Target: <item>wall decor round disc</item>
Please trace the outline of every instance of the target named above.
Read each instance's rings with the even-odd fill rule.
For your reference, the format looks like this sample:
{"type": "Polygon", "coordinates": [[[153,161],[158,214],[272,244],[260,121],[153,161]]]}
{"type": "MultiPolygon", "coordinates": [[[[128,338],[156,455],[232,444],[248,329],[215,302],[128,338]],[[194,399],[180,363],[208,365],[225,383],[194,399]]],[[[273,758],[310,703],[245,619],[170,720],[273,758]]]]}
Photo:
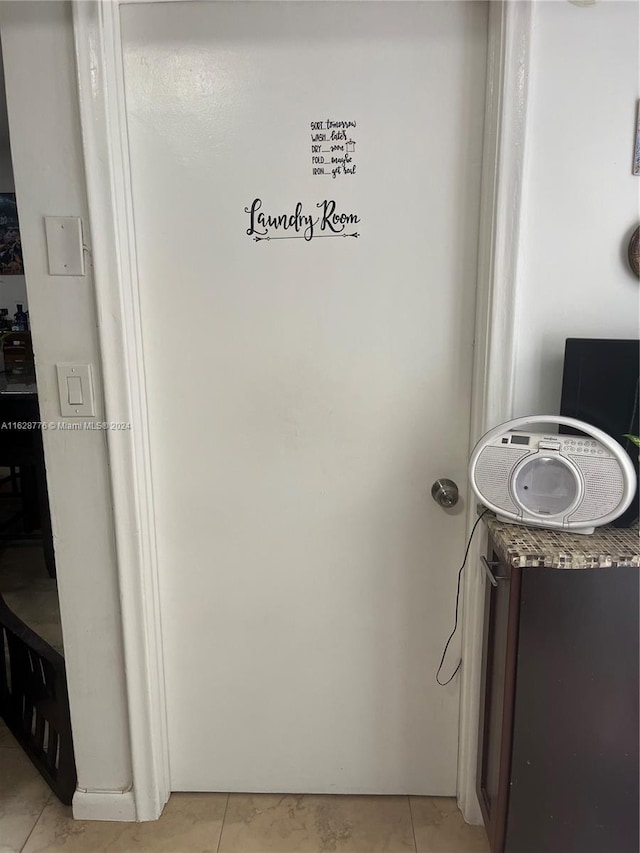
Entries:
{"type": "Polygon", "coordinates": [[[628,257],[631,268],[636,276],[640,277],[640,225],[633,233],[630,240],[628,250],[628,257]]]}

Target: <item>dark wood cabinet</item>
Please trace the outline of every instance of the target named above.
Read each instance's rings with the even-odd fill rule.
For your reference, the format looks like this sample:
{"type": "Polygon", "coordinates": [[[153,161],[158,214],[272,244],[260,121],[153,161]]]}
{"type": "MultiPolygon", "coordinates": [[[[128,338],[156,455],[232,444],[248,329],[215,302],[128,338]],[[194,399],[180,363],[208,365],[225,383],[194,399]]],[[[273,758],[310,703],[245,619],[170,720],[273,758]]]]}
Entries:
{"type": "Polygon", "coordinates": [[[490,547],[487,573],[477,791],[480,800],[492,853],[637,853],[639,846],[639,653],[639,569],[627,567],[599,568],[512,568],[490,547]]]}

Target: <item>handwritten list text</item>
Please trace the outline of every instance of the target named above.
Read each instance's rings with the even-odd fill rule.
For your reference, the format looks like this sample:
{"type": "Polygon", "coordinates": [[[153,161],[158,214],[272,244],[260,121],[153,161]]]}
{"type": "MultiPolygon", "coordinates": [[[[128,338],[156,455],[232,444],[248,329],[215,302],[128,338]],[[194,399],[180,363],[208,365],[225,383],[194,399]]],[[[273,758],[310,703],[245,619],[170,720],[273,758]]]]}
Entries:
{"type": "Polygon", "coordinates": [[[345,175],[354,175],[356,171],[355,155],[356,143],[354,137],[356,126],[356,121],[342,121],[325,120],[310,122],[312,175],[317,176],[328,176],[334,178],[345,175]]]}

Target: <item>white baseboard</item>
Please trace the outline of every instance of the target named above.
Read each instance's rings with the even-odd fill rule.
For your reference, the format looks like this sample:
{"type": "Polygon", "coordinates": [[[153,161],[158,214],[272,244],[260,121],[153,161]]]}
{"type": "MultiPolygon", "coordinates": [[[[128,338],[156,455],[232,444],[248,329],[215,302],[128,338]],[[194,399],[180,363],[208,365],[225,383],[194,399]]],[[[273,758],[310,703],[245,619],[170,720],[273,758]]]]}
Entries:
{"type": "Polygon", "coordinates": [[[138,819],[134,795],[131,790],[125,792],[115,791],[88,791],[76,790],[73,798],[72,809],[74,819],[81,820],[115,821],[134,822],[138,819]]]}
{"type": "Polygon", "coordinates": [[[482,826],[484,825],[484,820],[477,796],[471,795],[462,803],[458,798],[458,806],[462,814],[464,819],[467,824],[482,826]]]}

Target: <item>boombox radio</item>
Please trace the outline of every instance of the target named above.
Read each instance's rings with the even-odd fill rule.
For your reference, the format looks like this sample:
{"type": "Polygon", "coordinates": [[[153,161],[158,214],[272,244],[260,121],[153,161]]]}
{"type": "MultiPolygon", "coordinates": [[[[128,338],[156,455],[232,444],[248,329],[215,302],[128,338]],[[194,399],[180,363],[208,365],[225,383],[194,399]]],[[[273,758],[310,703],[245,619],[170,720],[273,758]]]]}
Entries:
{"type": "Polygon", "coordinates": [[[592,533],[595,527],[611,522],[626,510],[633,499],[636,488],[636,474],[629,456],[621,445],[604,432],[579,420],[562,416],[540,415],[516,419],[497,426],[481,438],[472,453],[469,468],[471,485],[477,497],[503,521],[541,527],[563,529],[581,533],[592,533]],[[533,424],[556,424],[578,430],[581,434],[548,434],[521,431],[521,428],[533,424]]]}

